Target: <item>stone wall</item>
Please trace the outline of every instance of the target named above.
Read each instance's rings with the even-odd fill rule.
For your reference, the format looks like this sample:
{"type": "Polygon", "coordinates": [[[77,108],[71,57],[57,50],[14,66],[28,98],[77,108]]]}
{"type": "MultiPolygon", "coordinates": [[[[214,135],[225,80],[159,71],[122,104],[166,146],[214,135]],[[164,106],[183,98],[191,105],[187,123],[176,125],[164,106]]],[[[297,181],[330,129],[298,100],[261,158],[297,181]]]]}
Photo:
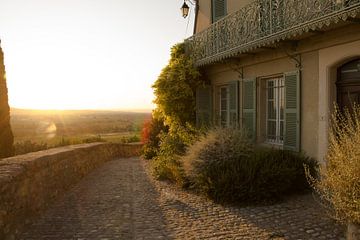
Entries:
{"type": "Polygon", "coordinates": [[[141,144],[120,144],[98,143],[92,143],[90,144],[85,144],[69,146],[31,153],[0,160],[0,239],[14,239],[17,234],[27,222],[44,210],[67,190],[93,169],[105,162],[111,160],[121,157],[127,157],[139,155],[141,148],[141,144]]]}

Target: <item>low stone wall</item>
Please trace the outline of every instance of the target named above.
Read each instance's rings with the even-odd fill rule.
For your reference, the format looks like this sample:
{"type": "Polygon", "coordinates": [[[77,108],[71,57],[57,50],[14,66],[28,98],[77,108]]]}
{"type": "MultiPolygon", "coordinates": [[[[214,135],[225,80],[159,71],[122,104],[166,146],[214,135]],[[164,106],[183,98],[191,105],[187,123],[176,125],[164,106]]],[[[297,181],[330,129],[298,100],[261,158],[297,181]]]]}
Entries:
{"type": "Polygon", "coordinates": [[[141,144],[119,144],[97,143],[86,144],[69,146],[31,153],[0,160],[0,239],[14,239],[16,235],[26,223],[45,209],[67,190],[93,169],[97,167],[106,161],[121,157],[127,157],[139,155],[141,147],[141,144]]]}

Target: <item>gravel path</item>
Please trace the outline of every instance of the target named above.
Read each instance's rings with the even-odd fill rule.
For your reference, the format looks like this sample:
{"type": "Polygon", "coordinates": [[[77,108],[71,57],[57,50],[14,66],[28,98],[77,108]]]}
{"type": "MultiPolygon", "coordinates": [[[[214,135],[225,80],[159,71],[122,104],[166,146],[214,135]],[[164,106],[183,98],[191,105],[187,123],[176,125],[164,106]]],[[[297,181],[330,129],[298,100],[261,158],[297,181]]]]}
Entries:
{"type": "Polygon", "coordinates": [[[86,177],[39,219],[35,222],[23,233],[19,239],[35,240],[46,239],[186,239],[330,239],[342,239],[343,229],[325,216],[323,210],[313,199],[311,195],[306,195],[294,197],[283,203],[264,207],[227,207],[216,204],[202,197],[189,192],[182,191],[171,185],[153,180],[148,174],[146,162],[138,158],[129,158],[111,161],[91,173],[86,177]]]}

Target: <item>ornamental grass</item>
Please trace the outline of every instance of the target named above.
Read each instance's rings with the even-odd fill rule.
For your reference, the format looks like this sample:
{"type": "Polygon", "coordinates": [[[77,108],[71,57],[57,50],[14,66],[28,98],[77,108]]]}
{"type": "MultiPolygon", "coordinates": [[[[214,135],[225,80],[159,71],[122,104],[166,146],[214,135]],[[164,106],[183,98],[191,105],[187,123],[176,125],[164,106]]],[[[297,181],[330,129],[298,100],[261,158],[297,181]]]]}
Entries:
{"type": "Polygon", "coordinates": [[[360,224],[360,105],[355,105],[349,110],[340,111],[336,106],[332,118],[329,136],[329,148],[326,157],[326,164],[320,167],[320,182],[310,177],[310,181],[315,189],[320,195],[323,201],[330,211],[333,217],[342,222],[350,222],[360,224]]]}

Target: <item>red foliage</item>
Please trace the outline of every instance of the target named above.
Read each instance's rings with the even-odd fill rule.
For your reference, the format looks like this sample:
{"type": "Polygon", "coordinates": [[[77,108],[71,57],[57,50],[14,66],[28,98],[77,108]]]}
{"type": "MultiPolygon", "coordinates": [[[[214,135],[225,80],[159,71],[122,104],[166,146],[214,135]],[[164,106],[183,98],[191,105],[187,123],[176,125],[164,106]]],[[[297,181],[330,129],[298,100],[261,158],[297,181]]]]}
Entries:
{"type": "Polygon", "coordinates": [[[152,125],[152,118],[148,118],[150,119],[146,119],[144,122],[141,134],[141,142],[144,144],[148,143],[150,138],[151,129],[152,125]]]}

